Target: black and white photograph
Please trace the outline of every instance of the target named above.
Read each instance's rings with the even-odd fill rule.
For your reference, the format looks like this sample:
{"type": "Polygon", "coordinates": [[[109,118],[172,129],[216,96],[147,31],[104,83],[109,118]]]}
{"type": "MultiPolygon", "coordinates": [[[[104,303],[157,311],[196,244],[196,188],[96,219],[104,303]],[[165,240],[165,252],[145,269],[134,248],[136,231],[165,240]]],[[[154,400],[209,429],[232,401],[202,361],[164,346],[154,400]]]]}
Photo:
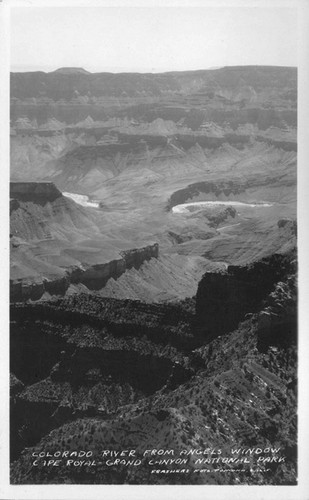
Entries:
{"type": "Polygon", "coordinates": [[[10,265],[9,288],[9,450],[10,486],[88,485],[191,486],[187,493],[193,498],[195,487],[222,486],[297,486],[299,482],[299,291],[297,126],[298,122],[299,4],[290,2],[246,3],[160,3],[115,4],[18,2],[10,4],[9,37],[9,245],[10,265]]]}

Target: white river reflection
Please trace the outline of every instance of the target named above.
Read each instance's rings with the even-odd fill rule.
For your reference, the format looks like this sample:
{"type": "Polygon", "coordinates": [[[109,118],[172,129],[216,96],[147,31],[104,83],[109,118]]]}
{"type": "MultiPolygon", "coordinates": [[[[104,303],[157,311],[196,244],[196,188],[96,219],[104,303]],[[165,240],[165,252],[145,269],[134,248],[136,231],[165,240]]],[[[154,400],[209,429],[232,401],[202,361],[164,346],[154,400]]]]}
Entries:
{"type": "Polygon", "coordinates": [[[201,208],[210,206],[209,207],[217,205],[230,206],[254,207],[269,207],[273,204],[264,202],[258,203],[248,203],[236,201],[197,201],[199,202],[194,202],[176,205],[177,206],[172,207],[172,213],[184,213],[188,212],[191,207],[201,208]]]}
{"type": "Polygon", "coordinates": [[[87,195],[75,194],[76,193],[63,192],[62,194],[66,197],[70,198],[78,204],[85,207],[99,208],[99,202],[91,201],[89,201],[89,197],[87,195]]]}

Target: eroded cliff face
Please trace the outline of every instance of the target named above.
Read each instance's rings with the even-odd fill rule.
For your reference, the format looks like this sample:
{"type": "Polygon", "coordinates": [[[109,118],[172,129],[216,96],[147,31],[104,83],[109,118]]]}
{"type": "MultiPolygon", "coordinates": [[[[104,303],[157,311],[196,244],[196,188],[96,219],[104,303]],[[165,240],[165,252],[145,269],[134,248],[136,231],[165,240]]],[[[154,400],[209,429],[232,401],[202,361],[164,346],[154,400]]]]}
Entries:
{"type": "MultiPolygon", "coordinates": [[[[228,332],[236,328],[240,321],[244,320],[247,314],[253,314],[262,309],[263,303],[278,284],[279,281],[287,280],[295,271],[296,262],[295,252],[293,251],[288,254],[277,254],[245,266],[229,266],[225,272],[215,273],[206,273],[199,284],[196,299],[196,310],[197,332],[202,335],[208,340],[228,332]]],[[[265,329],[267,322],[267,311],[260,317],[265,319],[265,329]]],[[[294,302],[291,307],[296,307],[294,302]]],[[[271,314],[268,319],[271,320],[271,314]]],[[[270,324],[268,330],[271,329],[270,324]]]]}
{"type": "Polygon", "coordinates": [[[117,279],[128,269],[134,268],[139,269],[142,264],[152,258],[158,258],[159,254],[159,245],[156,243],[143,247],[120,252],[121,257],[106,263],[93,266],[85,270],[81,269],[73,270],[69,276],[70,283],[81,283],[87,286],[91,290],[98,290],[104,286],[110,278],[117,279]]]}
{"type": "Polygon", "coordinates": [[[83,284],[90,290],[98,290],[105,286],[109,279],[117,279],[128,269],[134,268],[139,269],[142,264],[152,258],[157,258],[159,254],[159,245],[155,243],[144,247],[121,252],[123,257],[105,263],[93,265],[85,269],[77,267],[66,271],[64,276],[59,278],[38,279],[10,280],[10,297],[11,301],[16,302],[40,299],[46,291],[50,295],[64,296],[66,292],[71,284],[83,284]]]}
{"type": "Polygon", "coordinates": [[[33,279],[10,280],[10,300],[13,302],[18,302],[30,300],[39,300],[44,294],[46,292],[51,295],[62,296],[64,295],[70,284],[70,280],[68,276],[58,278],[50,279],[33,279]]]}

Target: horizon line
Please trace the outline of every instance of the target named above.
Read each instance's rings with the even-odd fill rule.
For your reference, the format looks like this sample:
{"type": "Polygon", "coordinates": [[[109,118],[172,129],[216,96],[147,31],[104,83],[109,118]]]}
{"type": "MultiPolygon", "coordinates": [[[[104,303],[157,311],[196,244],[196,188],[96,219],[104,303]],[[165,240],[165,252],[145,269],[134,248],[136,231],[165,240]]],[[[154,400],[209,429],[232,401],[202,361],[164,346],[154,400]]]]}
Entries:
{"type": "Polygon", "coordinates": [[[98,70],[92,71],[85,68],[81,66],[62,66],[55,69],[50,69],[48,72],[46,66],[45,69],[17,69],[23,65],[10,66],[10,73],[43,73],[47,74],[54,73],[60,70],[65,69],[73,69],[85,71],[85,74],[98,74],[102,73],[117,74],[152,74],[173,73],[190,72],[209,71],[221,69],[225,68],[258,67],[264,67],[271,68],[269,67],[286,68],[293,68],[297,69],[298,65],[267,64],[266,64],[233,64],[229,65],[223,65],[192,69],[170,69],[154,70],[150,68],[137,70],[131,69],[112,68],[103,70],[98,70]]]}

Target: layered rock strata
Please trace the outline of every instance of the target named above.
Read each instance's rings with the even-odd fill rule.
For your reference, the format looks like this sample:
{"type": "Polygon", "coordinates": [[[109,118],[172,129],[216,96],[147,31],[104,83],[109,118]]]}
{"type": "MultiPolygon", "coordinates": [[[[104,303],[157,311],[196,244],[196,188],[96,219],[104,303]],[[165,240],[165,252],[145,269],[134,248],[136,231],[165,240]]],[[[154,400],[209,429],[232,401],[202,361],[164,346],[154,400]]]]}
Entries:
{"type": "Polygon", "coordinates": [[[90,290],[98,290],[104,286],[110,278],[117,279],[128,269],[134,268],[137,269],[145,262],[153,258],[157,258],[159,254],[159,245],[155,243],[154,244],[139,248],[120,252],[121,256],[117,259],[104,263],[91,266],[85,269],[81,268],[77,268],[66,271],[65,276],[53,279],[29,280],[10,280],[10,293],[11,301],[16,302],[24,301],[29,299],[34,300],[40,299],[45,292],[51,295],[64,295],[71,284],[83,284],[90,290]]]}

